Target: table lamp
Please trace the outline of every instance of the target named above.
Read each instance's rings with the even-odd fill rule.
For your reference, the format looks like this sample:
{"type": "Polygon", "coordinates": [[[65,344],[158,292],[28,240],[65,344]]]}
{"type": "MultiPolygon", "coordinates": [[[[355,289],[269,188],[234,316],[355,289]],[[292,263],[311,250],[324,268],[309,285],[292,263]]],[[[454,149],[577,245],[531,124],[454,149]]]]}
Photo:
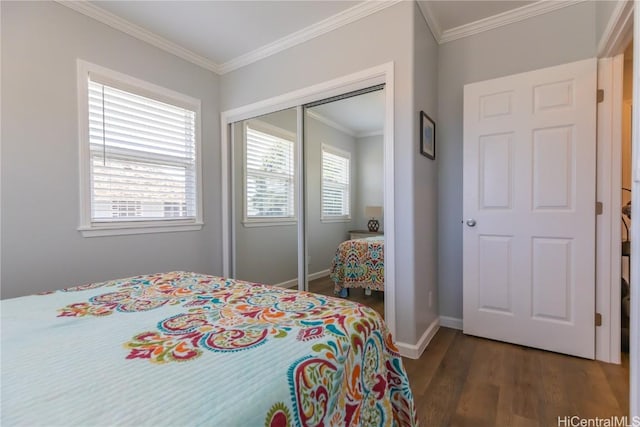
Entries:
{"type": "Polygon", "coordinates": [[[378,232],[379,228],[379,222],[376,218],[381,218],[383,210],[382,206],[365,206],[365,216],[371,218],[368,222],[368,230],[371,232],[378,232]]]}

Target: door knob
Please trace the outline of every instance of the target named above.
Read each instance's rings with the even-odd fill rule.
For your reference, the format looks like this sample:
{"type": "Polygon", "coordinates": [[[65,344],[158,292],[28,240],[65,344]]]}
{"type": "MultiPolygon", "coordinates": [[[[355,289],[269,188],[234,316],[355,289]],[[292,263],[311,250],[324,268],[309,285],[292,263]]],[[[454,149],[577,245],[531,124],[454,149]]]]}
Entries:
{"type": "Polygon", "coordinates": [[[476,221],[473,219],[468,219],[466,222],[466,224],[470,227],[474,227],[476,225],[476,221]]]}

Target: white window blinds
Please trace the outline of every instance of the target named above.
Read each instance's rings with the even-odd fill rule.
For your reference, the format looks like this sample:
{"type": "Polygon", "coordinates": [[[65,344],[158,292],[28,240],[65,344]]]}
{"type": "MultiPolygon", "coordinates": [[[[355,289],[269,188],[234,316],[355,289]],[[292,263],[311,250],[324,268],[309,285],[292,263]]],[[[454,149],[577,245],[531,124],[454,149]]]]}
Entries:
{"type": "Polygon", "coordinates": [[[245,192],[246,220],[262,220],[295,219],[295,203],[294,198],[295,174],[294,141],[275,135],[271,132],[259,130],[253,126],[246,125],[245,164],[246,177],[245,184],[245,192]]]}
{"type": "Polygon", "coordinates": [[[350,219],[350,154],[327,145],[322,144],[322,189],[321,193],[322,215],[323,219],[350,219]]]}
{"type": "Polygon", "coordinates": [[[159,220],[170,219],[196,219],[196,196],[196,112],[192,110],[125,91],[89,78],[88,84],[91,222],[102,222],[159,220]]]}

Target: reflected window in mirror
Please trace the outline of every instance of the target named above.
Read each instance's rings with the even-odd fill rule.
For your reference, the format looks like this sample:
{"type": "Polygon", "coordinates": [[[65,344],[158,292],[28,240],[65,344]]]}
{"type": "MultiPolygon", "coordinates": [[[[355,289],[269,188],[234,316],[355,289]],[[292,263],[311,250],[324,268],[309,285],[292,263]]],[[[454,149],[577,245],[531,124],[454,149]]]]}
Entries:
{"type": "Polygon", "coordinates": [[[322,178],[321,201],[322,221],[348,221],[351,219],[350,212],[350,195],[351,191],[350,186],[350,164],[351,160],[349,152],[341,150],[326,144],[322,144],[322,178]]]}
{"type": "Polygon", "coordinates": [[[288,222],[296,220],[295,194],[295,176],[296,172],[295,157],[295,135],[285,130],[253,119],[245,124],[245,146],[244,155],[245,165],[244,189],[245,215],[244,222],[257,224],[272,222],[288,222]]]}

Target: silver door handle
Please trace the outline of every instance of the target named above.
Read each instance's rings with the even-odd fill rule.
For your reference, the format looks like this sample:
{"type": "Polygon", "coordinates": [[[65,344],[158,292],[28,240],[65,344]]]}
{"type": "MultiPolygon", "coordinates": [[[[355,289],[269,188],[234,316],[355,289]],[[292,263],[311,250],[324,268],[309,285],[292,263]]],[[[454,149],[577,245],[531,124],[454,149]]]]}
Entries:
{"type": "Polygon", "coordinates": [[[468,219],[466,222],[466,224],[470,227],[474,227],[476,225],[476,221],[473,219],[468,219]]]}

